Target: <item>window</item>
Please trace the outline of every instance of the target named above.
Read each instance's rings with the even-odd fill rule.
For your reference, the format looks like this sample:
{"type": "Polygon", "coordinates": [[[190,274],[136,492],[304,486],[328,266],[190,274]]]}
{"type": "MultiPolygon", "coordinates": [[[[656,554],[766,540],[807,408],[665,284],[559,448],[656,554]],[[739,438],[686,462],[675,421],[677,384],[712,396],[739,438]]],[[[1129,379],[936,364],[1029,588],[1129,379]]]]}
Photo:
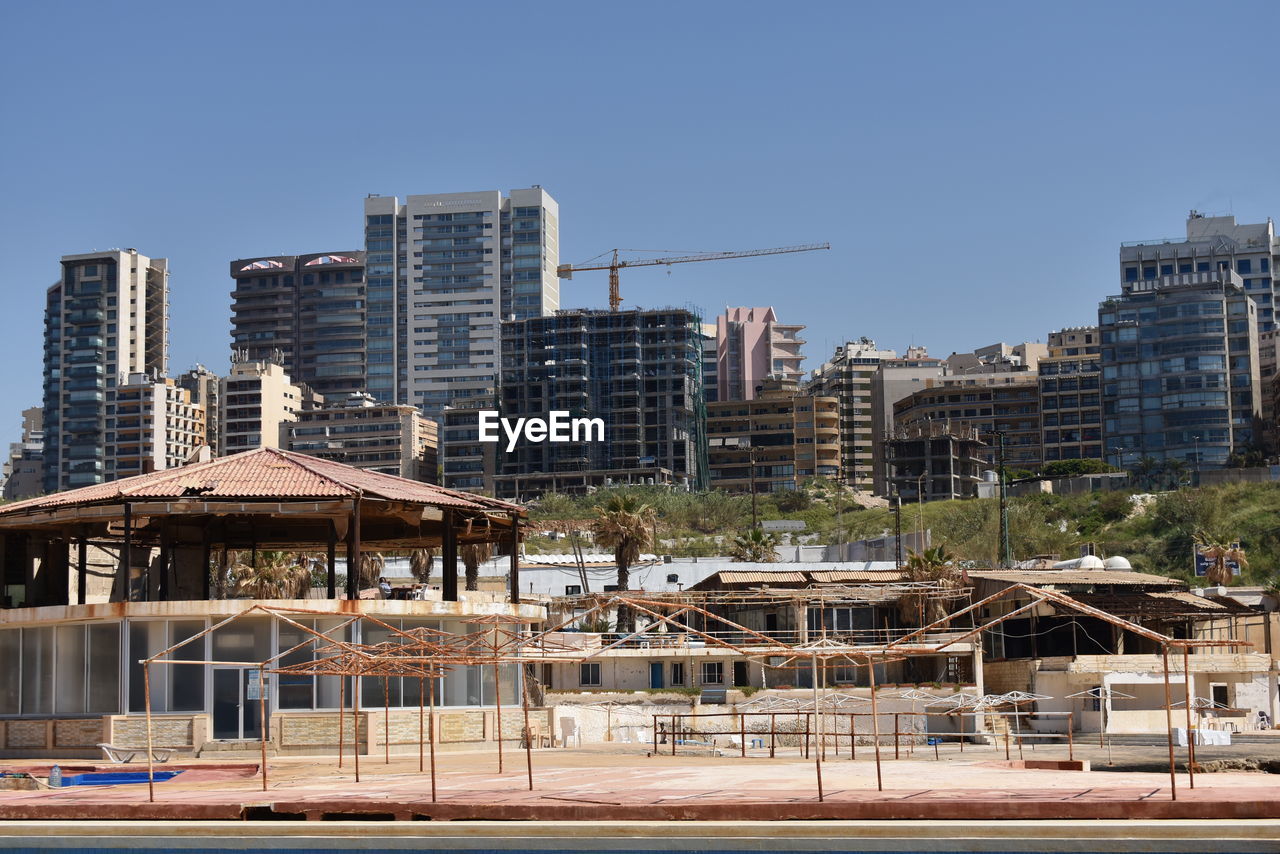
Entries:
{"type": "Polygon", "coordinates": [[[582,591],[581,585],[566,585],[565,592],[565,596],[574,596],[581,595],[582,591]]]}
{"type": "Polygon", "coordinates": [[[701,683],[705,685],[707,684],[716,685],[722,684],[724,680],[723,666],[723,662],[703,662],[701,665],[701,683]]]}
{"type": "Polygon", "coordinates": [[[679,575],[676,573],[669,573],[666,577],[666,582],[669,584],[675,584],[679,583],[679,575]]]}
{"type": "Polygon", "coordinates": [[[670,684],[673,686],[681,686],[685,684],[685,664],[681,662],[673,662],[670,667],[670,684]]]}
{"type": "Polygon", "coordinates": [[[601,685],[601,664],[598,662],[584,662],[580,664],[580,686],[587,687],[596,687],[601,685]]]}

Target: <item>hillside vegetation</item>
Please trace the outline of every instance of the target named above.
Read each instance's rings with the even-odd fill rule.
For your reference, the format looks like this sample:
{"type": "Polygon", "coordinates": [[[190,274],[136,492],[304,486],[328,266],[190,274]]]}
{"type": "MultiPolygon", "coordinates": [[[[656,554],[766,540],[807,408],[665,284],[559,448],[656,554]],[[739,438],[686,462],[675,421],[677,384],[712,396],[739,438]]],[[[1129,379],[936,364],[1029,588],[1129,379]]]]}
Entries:
{"type": "MultiPolygon", "coordinates": [[[[1241,483],[1138,496],[1127,492],[1102,492],[1067,496],[1043,495],[1009,499],[1010,541],[1016,560],[1044,554],[1076,557],[1079,545],[1093,541],[1102,555],[1125,555],[1138,571],[1152,572],[1190,580],[1193,538],[1198,531],[1217,541],[1240,541],[1250,562],[1241,583],[1266,583],[1280,571],[1280,484],[1247,484],[1241,483]]],[[[704,556],[724,553],[723,544],[751,525],[751,497],[717,492],[689,494],[652,487],[621,487],[575,498],[552,493],[531,509],[532,525],[563,526],[567,520],[589,520],[612,493],[628,492],[653,505],[657,511],[661,551],[679,556],[704,556]]],[[[817,483],[802,490],[757,497],[759,519],[804,520],[808,530],[795,541],[826,544],[879,536],[894,529],[893,512],[883,508],[864,508],[849,491],[829,483],[817,483]]],[[[934,544],[943,544],[962,559],[989,564],[997,560],[998,501],[986,499],[903,505],[902,530],[931,529],[934,544]]],[[[530,550],[568,551],[566,542],[533,537],[530,550]]]]}

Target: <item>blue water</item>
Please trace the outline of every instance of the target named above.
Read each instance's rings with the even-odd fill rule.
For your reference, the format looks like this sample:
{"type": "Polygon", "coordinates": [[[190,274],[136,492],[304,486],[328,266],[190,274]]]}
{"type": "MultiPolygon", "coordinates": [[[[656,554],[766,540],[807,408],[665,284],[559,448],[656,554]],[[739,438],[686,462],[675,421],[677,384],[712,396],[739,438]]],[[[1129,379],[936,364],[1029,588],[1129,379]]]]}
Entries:
{"type": "MultiPolygon", "coordinates": [[[[75,786],[135,784],[148,782],[148,772],[88,772],[80,774],[64,777],[62,781],[62,787],[75,786]]],[[[168,780],[183,772],[180,770],[172,771],[158,771],[153,773],[154,781],[159,782],[168,780]]]]}

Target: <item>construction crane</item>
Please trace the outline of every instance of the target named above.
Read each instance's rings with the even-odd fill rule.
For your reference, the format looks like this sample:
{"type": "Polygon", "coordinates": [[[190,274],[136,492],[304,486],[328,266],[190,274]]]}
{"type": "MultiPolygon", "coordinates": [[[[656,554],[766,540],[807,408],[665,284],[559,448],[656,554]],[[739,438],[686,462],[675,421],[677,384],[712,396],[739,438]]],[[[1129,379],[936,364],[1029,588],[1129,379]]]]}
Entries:
{"type": "Polygon", "coordinates": [[[601,270],[609,270],[609,303],[611,311],[618,311],[622,302],[619,284],[619,271],[623,268],[643,266],[669,265],[673,264],[804,252],[830,249],[830,243],[820,243],[754,250],[715,252],[672,257],[630,260],[620,259],[619,252],[627,250],[612,249],[612,259],[609,263],[589,266],[561,265],[557,268],[558,278],[571,279],[574,272],[601,270]]]}

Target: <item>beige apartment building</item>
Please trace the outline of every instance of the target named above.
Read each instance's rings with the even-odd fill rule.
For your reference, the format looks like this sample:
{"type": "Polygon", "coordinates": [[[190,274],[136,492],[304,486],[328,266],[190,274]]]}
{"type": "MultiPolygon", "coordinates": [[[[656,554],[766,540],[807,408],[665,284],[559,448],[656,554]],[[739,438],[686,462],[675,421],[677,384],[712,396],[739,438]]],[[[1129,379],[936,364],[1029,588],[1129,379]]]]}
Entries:
{"type": "Polygon", "coordinates": [[[763,380],[755,399],[747,401],[721,401],[707,404],[710,481],[711,487],[732,492],[771,492],[796,488],[807,478],[818,476],[837,478],[840,474],[841,445],[838,399],[833,396],[816,396],[802,393],[797,383],[779,378],[763,380]]]}
{"type": "Polygon", "coordinates": [[[190,390],[180,387],[173,378],[154,378],[145,374],[129,374],[125,383],[108,392],[108,412],[106,420],[106,477],[110,480],[181,466],[190,460],[197,450],[206,443],[207,414],[203,405],[193,402],[190,390]]]}
{"type": "Polygon", "coordinates": [[[868,491],[872,490],[874,475],[874,448],[877,430],[874,410],[872,382],[884,361],[897,359],[896,351],[878,349],[874,341],[865,337],[837,347],[833,356],[811,374],[807,389],[808,393],[838,399],[839,429],[842,444],[840,466],[841,475],[848,484],[859,490],[868,491]]]}
{"type": "Polygon", "coordinates": [[[927,380],[925,388],[910,395],[894,404],[895,431],[932,422],[946,423],[953,433],[973,427],[986,445],[977,452],[986,467],[994,468],[998,465],[999,435],[1003,434],[1005,466],[1010,469],[1038,470],[1043,460],[1037,375],[1033,372],[975,374],[927,380]]]}
{"type": "Polygon", "coordinates": [[[296,420],[299,412],[321,406],[323,399],[304,385],[294,385],[282,365],[272,360],[235,363],[230,373],[219,381],[219,431],[223,456],[263,447],[281,448],[281,425],[296,420]]]}
{"type": "Polygon", "coordinates": [[[1038,373],[1043,461],[1048,462],[1078,459],[1104,459],[1099,384],[1100,380],[1098,331],[1096,326],[1070,328],[1050,333],[1048,340],[1049,355],[1039,359],[1038,373]]]}
{"type": "Polygon", "coordinates": [[[369,394],[357,393],[350,395],[343,405],[303,411],[297,414],[297,419],[283,423],[283,444],[289,450],[366,469],[429,483],[438,483],[438,436],[436,421],[423,417],[415,406],[380,404],[369,394]]]}

